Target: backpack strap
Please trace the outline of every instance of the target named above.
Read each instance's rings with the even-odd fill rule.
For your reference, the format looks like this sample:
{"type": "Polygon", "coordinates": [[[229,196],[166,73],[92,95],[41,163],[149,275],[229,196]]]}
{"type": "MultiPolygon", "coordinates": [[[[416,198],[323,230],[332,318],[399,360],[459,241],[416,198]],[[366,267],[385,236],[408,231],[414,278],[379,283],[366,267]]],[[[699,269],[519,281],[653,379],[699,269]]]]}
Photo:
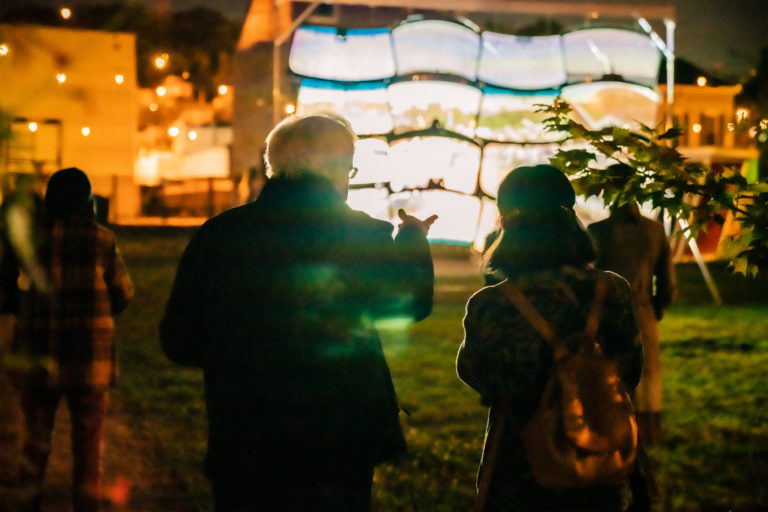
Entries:
{"type": "Polygon", "coordinates": [[[543,338],[555,349],[563,344],[550,325],[541,315],[538,311],[523,293],[508,280],[504,280],[498,287],[511,302],[534,329],[543,338]]]}
{"type": "MultiPolygon", "coordinates": [[[[562,342],[550,325],[543,317],[523,293],[508,280],[504,280],[498,287],[540,336],[550,344],[557,358],[564,346],[562,342]]],[[[587,320],[585,326],[584,333],[591,337],[595,336],[599,327],[604,301],[607,291],[605,278],[598,272],[594,294],[587,320]]]]}

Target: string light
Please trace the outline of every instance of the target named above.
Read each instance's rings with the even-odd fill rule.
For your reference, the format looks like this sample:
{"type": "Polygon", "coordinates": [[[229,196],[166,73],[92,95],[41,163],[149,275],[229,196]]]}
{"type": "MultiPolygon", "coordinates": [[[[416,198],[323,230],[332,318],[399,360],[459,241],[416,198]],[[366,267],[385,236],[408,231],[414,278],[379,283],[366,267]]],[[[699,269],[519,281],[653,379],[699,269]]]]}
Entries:
{"type": "Polygon", "coordinates": [[[65,73],[58,73],[56,77],[58,83],[62,84],[66,82],[67,77],[65,73]]]}
{"type": "Polygon", "coordinates": [[[162,97],[166,95],[167,91],[166,87],[162,86],[158,86],[156,89],[156,92],[158,96],[162,97]]]}
{"type": "Polygon", "coordinates": [[[181,76],[184,80],[188,80],[190,77],[190,73],[187,71],[183,71],[181,76]]]}
{"type": "Polygon", "coordinates": [[[692,131],[695,133],[700,133],[702,130],[702,126],[700,125],[702,124],[696,123],[692,125],[692,131]]]}
{"type": "Polygon", "coordinates": [[[196,131],[192,130],[187,135],[189,140],[193,141],[197,139],[197,135],[198,135],[196,131]]]}
{"type": "Polygon", "coordinates": [[[703,87],[707,85],[707,78],[704,76],[699,76],[697,79],[697,85],[701,87],[703,87]]]}
{"type": "Polygon", "coordinates": [[[37,123],[33,121],[28,124],[28,127],[29,131],[34,133],[35,132],[38,130],[38,125],[37,123]]]}
{"type": "Polygon", "coordinates": [[[162,69],[166,66],[168,62],[169,56],[167,53],[162,53],[155,58],[155,65],[158,69],[162,69]]]}
{"type": "Polygon", "coordinates": [[[735,129],[735,124],[733,123],[728,123],[727,126],[727,130],[730,131],[734,131],[735,129]]]}
{"type": "Polygon", "coordinates": [[[228,87],[225,85],[220,85],[218,88],[218,92],[220,95],[224,95],[227,94],[228,90],[228,87]]]}
{"type": "Polygon", "coordinates": [[[86,137],[90,135],[91,132],[90,127],[86,126],[85,126],[81,128],[81,134],[86,137]]]}
{"type": "Polygon", "coordinates": [[[738,109],[736,112],[736,117],[738,121],[741,121],[749,117],[749,109],[745,109],[741,108],[743,109],[738,109]]]}
{"type": "Polygon", "coordinates": [[[179,135],[180,131],[178,127],[173,126],[168,129],[168,133],[171,137],[175,137],[179,135]]]}
{"type": "Polygon", "coordinates": [[[285,113],[291,115],[295,113],[296,109],[295,105],[291,104],[287,104],[285,107],[285,113]]]}
{"type": "Polygon", "coordinates": [[[115,82],[119,85],[121,85],[125,82],[124,81],[125,78],[123,74],[117,73],[119,74],[115,74],[114,78],[115,82]]]}
{"type": "Polygon", "coordinates": [[[156,112],[158,109],[158,105],[155,103],[153,103],[149,105],[149,110],[152,112],[156,112]]]}
{"type": "Polygon", "coordinates": [[[4,56],[8,54],[9,52],[9,47],[6,45],[8,44],[2,43],[4,44],[0,44],[0,56],[4,56]]]}
{"type": "Polygon", "coordinates": [[[62,7],[60,11],[60,14],[63,19],[68,19],[70,18],[72,13],[70,9],[66,7],[62,7]]]}

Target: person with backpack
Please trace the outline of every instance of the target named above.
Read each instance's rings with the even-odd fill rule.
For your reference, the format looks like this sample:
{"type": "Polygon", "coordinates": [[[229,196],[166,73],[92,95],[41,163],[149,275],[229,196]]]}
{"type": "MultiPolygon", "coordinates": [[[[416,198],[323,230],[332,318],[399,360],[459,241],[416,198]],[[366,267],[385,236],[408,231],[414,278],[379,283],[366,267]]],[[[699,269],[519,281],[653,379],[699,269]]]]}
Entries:
{"type": "Polygon", "coordinates": [[[551,165],[515,168],[500,184],[497,202],[503,230],[488,254],[488,266],[507,278],[499,284],[482,288],[468,300],[464,322],[465,336],[457,355],[457,376],[481,395],[482,404],[490,406],[485,441],[478,476],[476,511],[619,511],[627,509],[630,497],[626,479],[633,468],[637,441],[637,427],[628,393],[637,385],[642,369],[642,347],[632,307],[629,284],[617,274],[594,269],[595,251],[591,239],[574,214],[575,193],[566,176],[551,165]]]}

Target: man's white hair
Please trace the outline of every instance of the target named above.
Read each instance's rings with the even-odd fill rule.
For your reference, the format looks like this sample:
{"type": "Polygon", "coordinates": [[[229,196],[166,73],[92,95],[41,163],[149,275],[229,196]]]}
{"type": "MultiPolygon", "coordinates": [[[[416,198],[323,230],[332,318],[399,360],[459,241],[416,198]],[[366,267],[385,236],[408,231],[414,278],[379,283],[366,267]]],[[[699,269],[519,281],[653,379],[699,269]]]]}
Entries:
{"type": "Polygon", "coordinates": [[[295,177],[306,174],[315,174],[331,178],[333,173],[348,170],[339,167],[347,164],[354,151],[354,145],[357,138],[348,120],[335,112],[323,111],[310,114],[293,116],[286,118],[276,125],[266,138],[266,150],[264,155],[267,177],[295,177]]]}

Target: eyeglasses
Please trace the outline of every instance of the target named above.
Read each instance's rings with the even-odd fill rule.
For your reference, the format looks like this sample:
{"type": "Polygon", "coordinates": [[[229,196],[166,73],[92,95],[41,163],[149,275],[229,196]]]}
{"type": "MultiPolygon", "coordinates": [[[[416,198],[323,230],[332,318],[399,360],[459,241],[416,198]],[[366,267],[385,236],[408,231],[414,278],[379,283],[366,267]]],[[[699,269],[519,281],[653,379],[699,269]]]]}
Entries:
{"type": "Polygon", "coordinates": [[[352,167],[349,172],[349,179],[353,179],[356,176],[358,172],[358,168],[356,167],[352,167]]]}

